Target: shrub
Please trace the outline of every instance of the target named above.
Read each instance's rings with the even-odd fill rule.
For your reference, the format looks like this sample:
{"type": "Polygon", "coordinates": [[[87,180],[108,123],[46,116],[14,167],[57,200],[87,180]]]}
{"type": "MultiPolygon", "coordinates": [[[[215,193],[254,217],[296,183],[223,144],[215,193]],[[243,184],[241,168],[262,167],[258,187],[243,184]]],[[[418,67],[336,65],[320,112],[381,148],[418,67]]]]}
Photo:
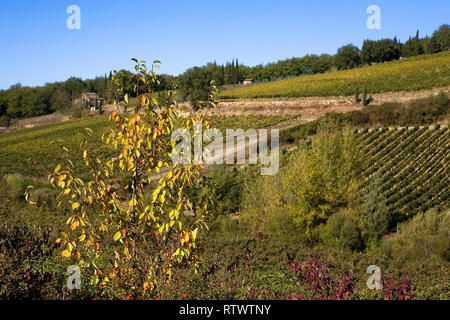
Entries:
{"type": "Polygon", "coordinates": [[[392,220],[391,214],[386,205],[386,199],[384,198],[379,190],[380,186],[380,178],[376,175],[372,180],[371,184],[366,188],[364,193],[361,196],[361,203],[356,214],[357,223],[360,230],[362,239],[366,247],[370,247],[378,242],[378,241],[383,235],[387,234],[391,226],[392,220]]]}
{"type": "Polygon", "coordinates": [[[11,175],[7,175],[2,179],[0,189],[2,193],[12,200],[21,198],[24,196],[25,188],[25,183],[21,176],[18,174],[9,174],[11,175]]]}
{"type": "MultiPolygon", "coordinates": [[[[291,261],[289,265],[290,272],[296,275],[300,283],[306,286],[306,289],[312,291],[312,299],[329,300],[344,300],[352,297],[355,283],[352,270],[342,274],[339,280],[334,279],[328,265],[322,260],[320,256],[316,255],[308,258],[301,262],[295,261],[291,261]]],[[[303,296],[296,295],[296,299],[303,299],[303,296]]]]}
{"type": "Polygon", "coordinates": [[[269,234],[268,225],[275,215],[284,214],[282,203],[283,190],[280,190],[281,182],[280,175],[273,176],[259,176],[245,184],[244,188],[242,204],[242,210],[240,214],[240,222],[254,234],[269,234]]]}
{"type": "Polygon", "coordinates": [[[7,126],[5,127],[9,126],[10,122],[10,118],[8,116],[4,115],[0,116],[0,126],[7,126]]]}
{"type": "Polygon", "coordinates": [[[49,207],[51,209],[56,211],[57,209],[57,202],[56,198],[58,194],[56,190],[47,188],[40,188],[42,189],[37,189],[30,192],[30,197],[31,201],[39,205],[45,205],[49,207]]]}
{"type": "Polygon", "coordinates": [[[352,111],[348,113],[347,116],[352,124],[356,126],[365,125],[369,123],[370,121],[369,114],[365,112],[361,111],[352,111]]]}
{"type": "Polygon", "coordinates": [[[44,263],[46,260],[50,259],[57,246],[54,241],[50,241],[50,228],[40,226],[38,232],[32,232],[26,225],[13,225],[8,222],[2,221],[0,224],[0,299],[55,299],[57,294],[61,291],[61,287],[55,290],[56,284],[62,285],[62,278],[64,273],[60,272],[60,279],[56,279],[54,272],[45,270],[44,263]]]}
{"type": "Polygon", "coordinates": [[[395,125],[399,117],[399,113],[397,109],[398,109],[396,105],[388,103],[385,103],[381,105],[373,108],[378,122],[384,124],[389,125],[395,125]]]}
{"type": "Polygon", "coordinates": [[[383,275],[381,281],[384,300],[411,300],[413,297],[412,290],[413,292],[413,285],[407,276],[403,276],[399,285],[396,281],[387,276],[383,275]]]}
{"type": "Polygon", "coordinates": [[[223,166],[215,165],[208,172],[200,196],[203,197],[209,194],[215,199],[213,207],[211,209],[216,215],[229,214],[234,213],[238,211],[241,203],[242,193],[242,179],[237,169],[232,169],[230,170],[223,166]]]}
{"type": "Polygon", "coordinates": [[[438,111],[441,114],[447,113],[449,109],[450,105],[450,100],[446,93],[442,91],[439,91],[441,92],[437,95],[431,98],[432,104],[438,111]]]}
{"type": "Polygon", "coordinates": [[[82,110],[81,111],[81,118],[86,118],[90,116],[90,110],[84,109],[82,110]]]}
{"type": "Polygon", "coordinates": [[[324,222],[335,212],[340,208],[347,206],[351,202],[356,190],[356,170],[359,166],[360,159],[356,147],[353,134],[347,130],[332,129],[329,123],[326,127],[330,132],[323,130],[312,138],[310,149],[300,150],[297,155],[292,156],[283,179],[283,185],[289,205],[288,209],[294,217],[294,221],[297,225],[306,228],[307,234],[316,226],[324,222]]]}
{"type": "Polygon", "coordinates": [[[323,227],[319,229],[322,240],[329,245],[333,246],[341,250],[345,249],[356,250],[361,249],[363,244],[362,241],[359,228],[355,222],[355,220],[353,212],[344,210],[336,213],[331,216],[323,227]]]}
{"type": "Polygon", "coordinates": [[[72,105],[68,110],[69,115],[73,118],[81,118],[82,116],[82,109],[81,107],[77,105],[72,105]]]}
{"type": "Polygon", "coordinates": [[[418,214],[411,220],[400,225],[399,229],[393,238],[385,239],[382,245],[382,251],[389,255],[396,257],[405,257],[409,259],[418,261],[423,260],[428,260],[432,258],[439,259],[446,261],[450,261],[450,235],[448,231],[450,228],[450,210],[439,212],[436,208],[423,213],[418,214]]]}

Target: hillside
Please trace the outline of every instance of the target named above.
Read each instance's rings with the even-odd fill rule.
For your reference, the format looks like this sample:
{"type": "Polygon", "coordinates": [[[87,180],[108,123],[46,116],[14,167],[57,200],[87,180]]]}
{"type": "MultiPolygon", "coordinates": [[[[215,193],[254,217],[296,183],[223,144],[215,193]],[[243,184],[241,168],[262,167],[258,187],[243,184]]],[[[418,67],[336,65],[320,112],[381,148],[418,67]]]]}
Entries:
{"type": "Polygon", "coordinates": [[[450,173],[449,163],[450,133],[448,126],[430,126],[432,127],[396,128],[384,128],[359,131],[358,136],[366,162],[363,171],[366,178],[361,188],[377,188],[382,200],[386,201],[387,210],[402,219],[438,206],[447,207],[450,199],[449,177],[450,173]]]}
{"type": "Polygon", "coordinates": [[[260,98],[291,97],[334,96],[351,96],[355,94],[357,87],[361,93],[366,86],[369,93],[375,93],[405,91],[413,91],[448,86],[450,82],[450,51],[436,54],[419,56],[402,60],[348,70],[301,77],[254,85],[248,87],[238,88],[222,91],[219,96],[222,99],[232,99],[239,98],[243,99],[260,98]]]}
{"type": "MultiPolygon", "coordinates": [[[[104,145],[101,140],[101,135],[110,129],[111,123],[106,116],[98,116],[85,118],[17,130],[0,134],[0,175],[11,173],[18,173],[28,177],[44,178],[62,161],[63,146],[67,148],[68,154],[73,161],[78,172],[84,172],[86,168],[83,164],[81,157],[80,144],[87,136],[92,148],[92,152],[102,160],[112,156],[112,150],[104,145]],[[88,135],[86,128],[92,129],[92,133],[88,135]]],[[[293,118],[289,116],[212,116],[208,117],[214,127],[223,130],[227,128],[261,128],[270,127],[293,118]]]]}

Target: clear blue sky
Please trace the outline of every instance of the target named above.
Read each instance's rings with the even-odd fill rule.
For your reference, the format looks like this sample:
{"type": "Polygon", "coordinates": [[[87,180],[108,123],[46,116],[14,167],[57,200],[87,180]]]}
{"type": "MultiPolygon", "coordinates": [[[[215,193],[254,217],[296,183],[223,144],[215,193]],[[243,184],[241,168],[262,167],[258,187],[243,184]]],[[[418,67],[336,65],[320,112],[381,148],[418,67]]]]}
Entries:
{"type": "Polygon", "coordinates": [[[130,58],[135,57],[149,61],[156,59],[162,60],[162,72],[176,75],[193,66],[199,66],[216,59],[219,64],[238,56],[240,62],[249,66],[312,53],[335,53],[340,46],[350,43],[361,46],[364,39],[377,39],[396,36],[404,42],[419,29],[422,36],[431,34],[439,25],[450,22],[450,0],[444,0],[344,0],[340,1],[332,0],[241,0],[213,1],[191,0],[127,0],[20,0],[8,1],[2,0],[0,4],[0,89],[5,89],[17,82],[30,86],[42,85],[47,82],[63,81],[72,76],[92,78],[115,69],[131,69],[130,58]],[[81,30],[70,30],[66,27],[67,7],[74,4],[81,8],[81,30]],[[367,7],[373,4],[381,8],[381,30],[370,30],[366,27],[367,7]]]}

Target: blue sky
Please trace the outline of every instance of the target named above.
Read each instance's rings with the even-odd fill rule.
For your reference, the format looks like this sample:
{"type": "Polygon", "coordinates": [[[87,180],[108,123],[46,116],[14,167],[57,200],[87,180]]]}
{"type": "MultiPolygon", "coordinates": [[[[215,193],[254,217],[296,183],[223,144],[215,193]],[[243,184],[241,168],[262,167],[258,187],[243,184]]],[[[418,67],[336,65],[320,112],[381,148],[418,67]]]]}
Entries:
{"type": "Polygon", "coordinates": [[[162,72],[176,75],[193,66],[198,66],[216,60],[219,64],[238,56],[240,62],[249,66],[312,53],[335,53],[340,46],[351,43],[361,46],[364,39],[377,39],[396,36],[404,42],[418,30],[422,35],[430,35],[440,24],[449,23],[450,0],[430,0],[426,1],[410,0],[343,0],[339,1],[297,0],[229,0],[225,1],[179,0],[154,1],[150,0],[20,0],[8,1],[2,0],[0,4],[0,89],[5,89],[17,82],[30,86],[42,85],[47,82],[63,81],[72,76],[91,78],[106,73],[113,69],[132,68],[131,58],[135,57],[149,61],[156,59],[162,60],[162,72]],[[66,10],[69,5],[78,5],[81,10],[81,30],[69,30],[66,26],[67,15],[66,10]],[[366,10],[369,5],[378,5],[381,10],[381,30],[369,30],[366,26],[367,15],[366,10]]]}

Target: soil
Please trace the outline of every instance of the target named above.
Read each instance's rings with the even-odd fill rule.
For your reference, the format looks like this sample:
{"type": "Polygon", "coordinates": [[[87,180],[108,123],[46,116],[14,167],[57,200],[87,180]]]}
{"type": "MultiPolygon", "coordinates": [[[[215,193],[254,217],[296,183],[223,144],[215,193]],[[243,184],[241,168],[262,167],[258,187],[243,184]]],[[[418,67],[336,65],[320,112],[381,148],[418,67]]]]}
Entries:
{"type": "MultiPolygon", "coordinates": [[[[217,108],[207,112],[207,114],[226,115],[295,115],[300,116],[294,121],[297,125],[300,121],[304,123],[315,120],[330,112],[344,113],[364,108],[361,103],[356,104],[353,96],[338,96],[336,97],[313,97],[291,98],[253,99],[245,99],[223,100],[218,101],[217,108]]],[[[422,99],[437,94],[441,91],[450,94],[450,86],[442,88],[437,88],[430,90],[426,90],[407,92],[393,92],[373,94],[373,101],[370,105],[379,105],[383,103],[407,103],[413,100],[422,99]]],[[[37,117],[18,120],[11,126],[8,129],[0,128],[0,132],[12,130],[65,121],[69,120],[70,117],[57,112],[52,114],[37,117]]],[[[184,103],[179,105],[178,113],[182,116],[188,116],[194,113],[189,103],[184,103]]],[[[109,114],[117,110],[112,104],[103,106],[104,114],[109,114]]]]}

